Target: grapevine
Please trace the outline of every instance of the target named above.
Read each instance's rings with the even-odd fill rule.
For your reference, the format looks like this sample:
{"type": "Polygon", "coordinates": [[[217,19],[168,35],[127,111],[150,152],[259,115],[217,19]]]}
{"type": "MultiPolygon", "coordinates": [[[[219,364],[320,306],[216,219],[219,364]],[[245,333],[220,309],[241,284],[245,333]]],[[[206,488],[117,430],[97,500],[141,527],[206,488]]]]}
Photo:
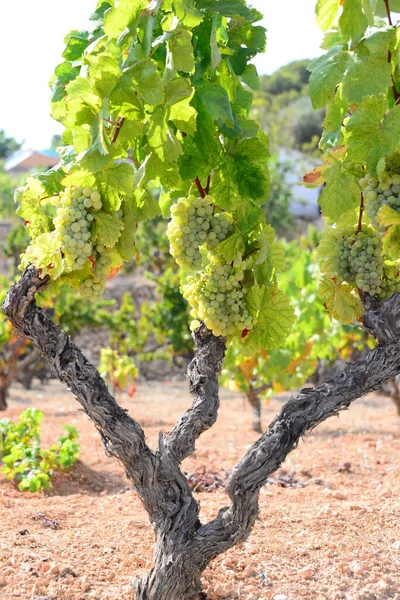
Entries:
{"type": "Polygon", "coordinates": [[[352,323],[362,317],[366,304],[387,299],[400,290],[400,145],[395,130],[400,124],[399,83],[396,58],[399,46],[397,26],[393,25],[390,0],[376,3],[373,8],[370,2],[356,3],[346,0],[341,8],[338,4],[325,14],[326,2],[318,2],[316,10],[317,20],[326,34],[325,54],[311,63],[310,92],[314,108],[328,108],[320,147],[323,152],[323,164],[304,178],[307,185],[325,185],[320,197],[322,211],[327,220],[327,226],[319,248],[322,270],[320,293],[330,314],[344,323],[352,323]],[[333,41],[327,34],[335,30],[338,37],[333,41]],[[379,76],[370,78],[372,71],[379,76]],[[335,72],[334,64],[341,67],[335,72]]]}
{"type": "Polygon", "coordinates": [[[114,276],[124,264],[139,256],[134,237],[140,222],[160,216],[170,220],[168,227],[170,250],[179,267],[181,287],[190,305],[194,326],[203,323],[217,335],[240,340],[246,353],[258,347],[275,347],[288,335],[295,318],[289,300],[278,287],[277,275],[284,266],[283,252],[264,216],[269,193],[268,140],[250,116],[253,89],[258,87],[256,68],[247,62],[265,47],[265,29],[255,24],[263,15],[243,4],[237,13],[217,4],[188,10],[174,3],[150,2],[150,18],[145,9],[147,2],[132,4],[132,12],[109,0],[98,5],[92,16],[93,31],[80,33],[79,44],[68,44],[52,80],[52,115],[65,126],[60,164],[45,174],[32,177],[17,191],[18,213],[23,219],[32,241],[21,259],[21,270],[33,263],[55,292],[64,282],[77,289],[84,299],[96,299],[103,293],[107,278],[114,276]],[[204,54],[207,42],[219,51],[204,54]],[[243,38],[248,46],[243,54],[243,38]]]}

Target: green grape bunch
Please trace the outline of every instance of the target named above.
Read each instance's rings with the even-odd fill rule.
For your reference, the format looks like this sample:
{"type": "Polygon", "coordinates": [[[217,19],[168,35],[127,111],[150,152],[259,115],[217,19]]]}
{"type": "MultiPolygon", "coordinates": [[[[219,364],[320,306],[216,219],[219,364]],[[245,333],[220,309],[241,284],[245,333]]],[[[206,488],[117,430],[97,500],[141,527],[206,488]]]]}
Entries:
{"type": "Polygon", "coordinates": [[[386,205],[400,213],[400,174],[392,172],[388,172],[383,182],[379,180],[373,175],[367,174],[359,180],[360,186],[362,187],[365,200],[365,211],[373,226],[377,231],[384,232],[386,228],[383,224],[379,223],[377,216],[379,211],[382,206],[386,205]]]}
{"type": "Polygon", "coordinates": [[[103,212],[103,202],[99,190],[92,187],[71,186],[63,189],[59,194],[46,199],[47,208],[55,207],[55,215],[44,232],[42,226],[38,226],[35,230],[29,229],[32,240],[21,260],[21,268],[32,262],[41,272],[48,273],[53,281],[68,282],[79,289],[81,297],[94,300],[99,299],[104,290],[107,278],[113,270],[118,271],[113,262],[113,248],[121,233],[123,214],[122,209],[109,213],[103,212]],[[112,242],[107,238],[103,244],[104,229],[108,233],[111,222],[112,242]],[[100,236],[99,229],[99,222],[102,228],[100,236]]]}
{"type": "Polygon", "coordinates": [[[182,287],[183,294],[190,304],[192,308],[190,313],[192,317],[196,317],[190,326],[193,330],[200,324],[198,318],[217,336],[241,335],[244,330],[251,330],[253,326],[252,319],[247,309],[245,301],[245,291],[242,285],[244,273],[232,266],[222,264],[211,252],[207,256],[209,262],[204,269],[195,275],[188,275],[182,287]]]}
{"type": "Polygon", "coordinates": [[[67,188],[58,196],[51,197],[50,203],[58,209],[54,221],[56,235],[60,243],[65,259],[65,271],[72,271],[82,268],[89,257],[92,253],[93,249],[91,242],[91,224],[95,218],[89,209],[99,210],[102,206],[101,198],[99,192],[89,187],[82,188],[78,187],[74,188],[67,188]]]}
{"type": "Polygon", "coordinates": [[[205,243],[209,250],[228,237],[232,226],[232,218],[225,213],[218,213],[214,215],[214,198],[208,194],[203,198],[191,195],[187,198],[182,198],[170,208],[172,217],[167,229],[171,253],[178,265],[187,270],[195,270],[201,266],[202,260],[200,249],[205,243]]]}
{"type": "Polygon", "coordinates": [[[341,232],[337,240],[336,245],[339,275],[346,281],[355,283],[360,290],[373,296],[380,297],[387,295],[389,283],[384,274],[384,262],[382,256],[382,242],[379,234],[371,229],[359,231],[350,228],[341,232]]]}

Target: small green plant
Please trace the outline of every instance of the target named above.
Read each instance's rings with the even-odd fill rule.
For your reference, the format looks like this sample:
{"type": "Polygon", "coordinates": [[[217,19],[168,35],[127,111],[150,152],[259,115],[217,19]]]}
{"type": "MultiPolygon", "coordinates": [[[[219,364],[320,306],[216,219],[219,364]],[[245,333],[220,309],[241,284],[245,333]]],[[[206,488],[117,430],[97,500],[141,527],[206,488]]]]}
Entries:
{"type": "Polygon", "coordinates": [[[44,414],[33,407],[22,412],[17,423],[7,419],[0,420],[0,458],[3,463],[1,470],[9,480],[14,480],[21,491],[27,491],[36,492],[51,488],[50,479],[56,470],[70,468],[76,461],[79,455],[80,447],[76,440],[79,434],[74,426],[64,425],[65,434],[60,437],[57,442],[48,449],[42,449],[40,445],[40,427],[44,414]]]}

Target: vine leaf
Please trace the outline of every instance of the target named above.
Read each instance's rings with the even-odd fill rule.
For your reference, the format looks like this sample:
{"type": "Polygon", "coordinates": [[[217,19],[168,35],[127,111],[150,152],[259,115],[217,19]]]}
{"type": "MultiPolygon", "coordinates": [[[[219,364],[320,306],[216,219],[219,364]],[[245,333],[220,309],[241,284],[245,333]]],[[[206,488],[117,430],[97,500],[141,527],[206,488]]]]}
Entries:
{"type": "Polygon", "coordinates": [[[119,37],[124,31],[128,27],[133,29],[135,26],[135,22],[139,20],[142,12],[146,7],[147,3],[147,0],[136,0],[133,2],[130,0],[119,0],[118,5],[106,12],[104,19],[104,31],[110,38],[115,39],[119,37]]]}
{"type": "Polygon", "coordinates": [[[311,62],[308,69],[311,73],[309,82],[310,88],[310,94],[312,102],[314,108],[323,108],[333,99],[337,85],[342,81],[343,75],[347,68],[350,62],[350,56],[348,52],[343,51],[342,46],[336,45],[329,49],[325,54],[311,62]]]}
{"type": "Polygon", "coordinates": [[[94,214],[95,222],[95,235],[99,243],[107,247],[113,247],[117,242],[120,236],[121,231],[123,228],[123,224],[118,216],[109,214],[102,211],[94,214]]]}
{"type": "Polygon", "coordinates": [[[355,290],[354,286],[341,282],[339,283],[333,279],[325,276],[321,278],[319,291],[320,295],[325,301],[325,305],[330,315],[344,324],[350,324],[359,319],[365,311],[361,301],[355,290]]]}
{"type": "Polygon", "coordinates": [[[354,45],[363,37],[368,25],[368,21],[366,16],[363,11],[362,0],[342,0],[341,3],[343,7],[343,11],[339,19],[339,28],[344,40],[345,41],[349,41],[354,45]]]}
{"type": "Polygon", "coordinates": [[[250,313],[253,317],[255,324],[253,329],[245,339],[243,347],[245,352],[249,354],[253,353],[261,347],[266,350],[279,346],[289,333],[295,321],[294,307],[293,309],[288,298],[282,291],[265,286],[253,286],[249,291],[246,297],[247,306],[250,313]]]}
{"type": "Polygon", "coordinates": [[[21,266],[24,268],[32,262],[41,270],[43,275],[49,274],[53,280],[57,279],[61,274],[63,269],[62,262],[62,258],[60,248],[60,243],[52,233],[46,232],[36,237],[27,248],[26,252],[22,255],[21,266]]]}
{"type": "Polygon", "coordinates": [[[324,32],[330,29],[335,25],[340,5],[340,0],[318,0],[315,10],[317,23],[324,32]]]}
{"type": "Polygon", "coordinates": [[[168,40],[168,45],[172,56],[174,68],[178,71],[182,71],[188,73],[193,73],[195,66],[192,42],[192,35],[190,31],[181,27],[177,27],[172,33],[168,40]]]}
{"type": "Polygon", "coordinates": [[[189,28],[193,28],[197,26],[202,22],[203,16],[201,12],[197,10],[194,5],[193,0],[174,0],[174,8],[177,16],[181,23],[189,28]]]}
{"type": "Polygon", "coordinates": [[[324,172],[324,176],[326,184],[320,195],[319,200],[322,212],[326,216],[333,219],[338,219],[345,213],[354,210],[359,205],[361,190],[356,177],[350,172],[348,164],[339,160],[334,159],[324,172]]]}
{"type": "Polygon", "coordinates": [[[241,234],[237,231],[216,246],[216,251],[225,261],[228,264],[234,261],[238,253],[243,254],[245,250],[245,246],[241,234]]]}
{"type": "Polygon", "coordinates": [[[373,173],[381,157],[392,154],[400,149],[400,106],[396,105],[390,112],[386,114],[387,106],[386,98],[382,96],[377,97],[373,96],[364,97],[362,103],[350,118],[347,124],[345,138],[347,142],[348,152],[349,158],[361,163],[366,163],[368,169],[373,173]]]}

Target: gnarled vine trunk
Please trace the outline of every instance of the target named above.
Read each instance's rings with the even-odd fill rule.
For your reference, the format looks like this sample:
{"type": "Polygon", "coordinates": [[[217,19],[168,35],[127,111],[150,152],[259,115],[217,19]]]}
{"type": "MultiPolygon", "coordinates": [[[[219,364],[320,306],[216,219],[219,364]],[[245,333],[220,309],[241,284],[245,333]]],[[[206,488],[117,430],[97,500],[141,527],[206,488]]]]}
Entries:
{"type": "Polygon", "coordinates": [[[9,293],[4,304],[6,314],[16,329],[31,340],[47,359],[54,373],[67,384],[99,431],[107,454],[120,460],[148,512],[155,534],[154,564],[150,571],[133,585],[135,597],[140,600],[180,600],[202,598],[200,577],[209,562],[219,554],[248,537],[257,518],[259,491],[269,476],[277,469],[305,432],[349,406],[355,399],[378,388],[381,384],[397,375],[400,370],[400,295],[396,294],[382,305],[375,305],[364,315],[364,326],[378,338],[380,344],[362,360],[348,366],[326,383],[314,389],[307,388],[293,395],[270,425],[231,473],[226,489],[231,503],[220,510],[216,518],[206,524],[199,521],[199,507],[178,465],[194,451],[196,439],[215,422],[219,406],[217,374],[224,358],[225,339],[216,337],[202,325],[194,334],[196,354],[188,369],[190,389],[193,395],[193,403],[168,435],[160,434],[158,450],[154,452],[146,444],[144,433],[139,424],[116,403],[97,371],[43,309],[36,307],[34,296],[46,287],[47,281],[41,279],[34,267],[28,267],[9,293]]]}

